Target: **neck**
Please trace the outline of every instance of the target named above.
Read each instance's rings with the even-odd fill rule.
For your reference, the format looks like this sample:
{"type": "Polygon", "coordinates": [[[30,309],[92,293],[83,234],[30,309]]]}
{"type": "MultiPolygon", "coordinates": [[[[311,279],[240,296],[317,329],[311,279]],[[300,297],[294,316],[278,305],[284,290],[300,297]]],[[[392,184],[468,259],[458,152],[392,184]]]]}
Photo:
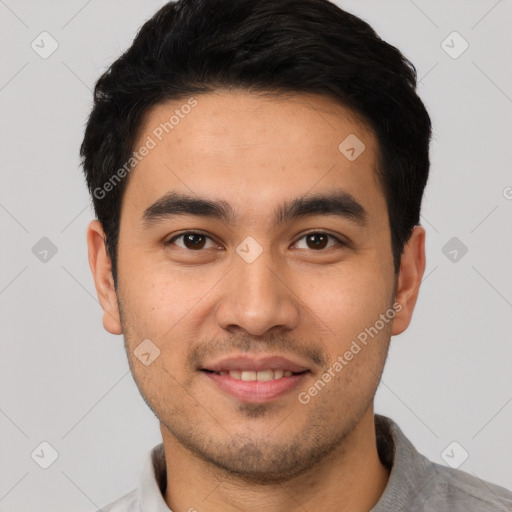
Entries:
{"type": "Polygon", "coordinates": [[[302,512],[306,510],[322,510],[326,512],[368,512],[373,508],[384,491],[389,477],[389,470],[381,463],[377,451],[373,407],[371,407],[339,447],[305,473],[285,482],[265,485],[248,483],[224,472],[197,457],[179,443],[165,427],[161,427],[166,460],[167,482],[165,500],[172,512],[216,512],[220,510],[227,512],[251,511],[257,508],[262,512],[302,512]]]}

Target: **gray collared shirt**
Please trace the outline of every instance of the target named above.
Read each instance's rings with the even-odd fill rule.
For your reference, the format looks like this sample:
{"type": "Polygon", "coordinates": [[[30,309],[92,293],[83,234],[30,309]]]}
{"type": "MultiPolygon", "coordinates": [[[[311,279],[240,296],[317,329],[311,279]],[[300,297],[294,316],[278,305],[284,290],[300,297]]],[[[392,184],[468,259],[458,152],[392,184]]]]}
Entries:
{"type": "MultiPolygon", "coordinates": [[[[502,487],[481,480],[460,470],[445,467],[430,461],[418,452],[394,422],[387,417],[376,415],[375,420],[378,450],[381,460],[391,471],[388,483],[382,496],[371,512],[512,512],[512,492],[502,487]]],[[[115,502],[103,508],[101,512],[171,512],[163,498],[166,485],[166,469],[163,445],[159,444],[152,449],[147,458],[141,477],[139,487],[115,502]]]]}

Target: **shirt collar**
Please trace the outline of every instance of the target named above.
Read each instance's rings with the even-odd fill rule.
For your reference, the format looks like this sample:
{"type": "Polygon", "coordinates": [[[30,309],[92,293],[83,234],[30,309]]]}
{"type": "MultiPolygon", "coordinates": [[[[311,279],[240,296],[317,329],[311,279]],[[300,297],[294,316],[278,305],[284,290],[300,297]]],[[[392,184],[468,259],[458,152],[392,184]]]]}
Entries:
{"type": "Polygon", "coordinates": [[[171,512],[164,499],[167,484],[165,456],[163,445],[162,443],[153,448],[146,458],[145,464],[141,475],[140,484],[140,504],[141,512],[171,512]]]}
{"type": "Polygon", "coordinates": [[[380,499],[371,512],[386,512],[390,510],[397,512],[408,509],[409,505],[424,486],[428,484],[437,474],[432,463],[417,451],[395,422],[385,416],[375,415],[375,421],[378,453],[382,463],[391,470],[387,485],[380,499]]]}

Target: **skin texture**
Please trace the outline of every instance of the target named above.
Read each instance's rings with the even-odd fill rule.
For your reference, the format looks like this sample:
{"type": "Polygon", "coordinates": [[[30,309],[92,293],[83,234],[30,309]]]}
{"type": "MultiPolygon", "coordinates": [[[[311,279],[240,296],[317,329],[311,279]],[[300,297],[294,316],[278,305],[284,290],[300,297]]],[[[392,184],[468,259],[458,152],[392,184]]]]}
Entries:
{"type": "MultiPolygon", "coordinates": [[[[398,277],[393,272],[390,231],[385,198],[376,177],[377,141],[371,130],[348,109],[323,96],[306,94],[285,97],[268,97],[241,91],[219,91],[195,97],[198,105],[132,170],[122,203],[118,257],[119,287],[115,290],[100,223],[93,220],[88,229],[89,260],[102,309],[104,329],[113,334],[123,334],[133,376],[143,396],[160,421],[168,475],[166,502],[173,511],[255,510],[279,512],[300,510],[367,511],[378,501],[390,475],[377,456],[372,402],[385,362],[391,336],[401,334],[410,323],[425,267],[425,230],[417,225],[404,251],[398,277]],[[199,368],[224,356],[280,354],[310,369],[298,388],[265,404],[244,403],[220,391],[199,368]],[[340,216],[315,214],[274,226],[274,210],[284,202],[303,196],[332,192],[336,188],[349,192],[368,211],[365,227],[340,216]],[[192,215],[169,216],[146,227],[141,220],[144,210],[169,191],[230,203],[235,215],[234,223],[192,215]],[[300,403],[297,393],[307,391],[350,347],[359,334],[374,323],[397,302],[400,310],[307,404],[300,403]],[[355,161],[349,161],[337,147],[350,134],[355,134],[367,147],[355,161]],[[151,339],[161,354],[147,367],[133,353],[143,339],[151,339]],[[239,257],[236,248],[250,235],[263,250],[252,264],[239,257]],[[201,231],[199,250],[181,238],[171,239],[192,229],[201,231]],[[320,249],[305,236],[314,230],[337,238],[320,238],[320,249]]],[[[185,101],[160,104],[149,112],[139,134],[138,146],[185,101]]]]}

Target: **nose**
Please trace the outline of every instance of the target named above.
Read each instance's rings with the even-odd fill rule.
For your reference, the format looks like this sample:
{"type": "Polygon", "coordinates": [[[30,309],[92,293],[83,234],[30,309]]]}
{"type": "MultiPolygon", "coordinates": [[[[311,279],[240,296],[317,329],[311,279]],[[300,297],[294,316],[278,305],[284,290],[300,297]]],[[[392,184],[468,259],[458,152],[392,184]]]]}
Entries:
{"type": "Polygon", "coordinates": [[[216,311],[216,319],[220,327],[231,332],[238,329],[254,336],[261,336],[272,330],[292,330],[297,326],[300,316],[300,301],[293,291],[293,285],[290,281],[288,274],[273,268],[271,255],[268,251],[264,251],[256,260],[249,263],[236,255],[233,270],[226,276],[225,286],[216,311]]]}

